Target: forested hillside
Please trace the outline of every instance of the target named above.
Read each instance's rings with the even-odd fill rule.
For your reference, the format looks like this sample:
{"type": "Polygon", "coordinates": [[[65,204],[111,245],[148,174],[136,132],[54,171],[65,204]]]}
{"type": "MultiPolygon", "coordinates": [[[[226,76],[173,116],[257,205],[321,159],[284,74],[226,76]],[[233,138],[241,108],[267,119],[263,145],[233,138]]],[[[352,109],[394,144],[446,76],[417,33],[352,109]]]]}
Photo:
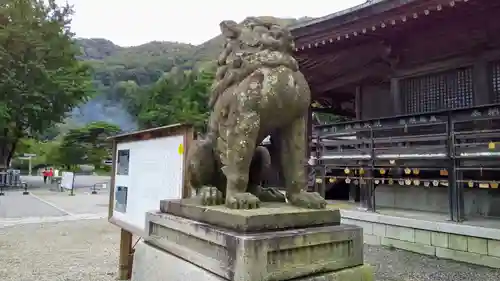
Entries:
{"type": "MultiPolygon", "coordinates": [[[[171,96],[167,92],[183,91],[183,87],[196,87],[201,91],[207,91],[199,85],[186,85],[198,79],[209,86],[213,67],[213,62],[222,49],[223,38],[218,36],[198,46],[183,43],[171,42],[152,42],[138,46],[130,47],[121,47],[106,39],[78,39],[77,43],[81,48],[82,54],[79,59],[87,61],[92,67],[95,87],[97,91],[96,95],[88,102],[79,108],[74,110],[65,125],[66,127],[79,126],[95,121],[106,121],[116,124],[126,131],[146,126],[161,125],[172,120],[158,115],[160,113],[148,112],[153,110],[152,101],[166,95],[171,96]],[[177,90],[167,89],[169,75],[177,77],[177,90]],[[184,72],[194,70],[192,73],[184,72]]],[[[309,18],[297,19],[281,19],[286,26],[309,18]]],[[[164,115],[168,112],[172,112],[173,103],[167,108],[155,108],[164,115]]],[[[199,110],[203,110],[203,105],[196,105],[199,110]]],[[[193,107],[194,105],[183,104],[182,106],[193,107]]],[[[165,96],[160,104],[165,104],[165,96]]],[[[199,102],[204,102],[202,98],[199,102]]]]}
{"type": "Polygon", "coordinates": [[[136,121],[127,110],[127,105],[121,95],[123,86],[134,84],[140,88],[144,88],[155,83],[175,66],[180,66],[186,69],[191,69],[191,59],[195,46],[183,43],[161,42],[152,42],[139,46],[124,48],[116,45],[110,41],[103,39],[78,39],[77,42],[81,48],[82,55],[78,58],[87,61],[91,66],[93,70],[94,83],[97,93],[88,103],[73,111],[71,120],[67,121],[71,123],[81,125],[94,121],[105,121],[115,123],[125,130],[131,130],[137,127],[136,121]]]}
{"type": "MultiPolygon", "coordinates": [[[[207,102],[210,86],[213,80],[215,67],[214,60],[222,49],[224,39],[218,36],[199,46],[175,42],[153,42],[133,47],[121,47],[105,39],[76,39],[69,29],[74,10],[68,5],[59,5],[53,0],[44,1],[32,0],[8,0],[7,5],[0,6],[0,67],[0,124],[3,129],[0,135],[0,170],[10,167],[28,169],[21,158],[25,154],[36,154],[33,165],[54,165],[75,171],[78,166],[92,164],[98,171],[107,169],[102,160],[111,157],[111,149],[108,142],[103,142],[106,138],[119,132],[183,122],[194,124],[198,132],[204,129],[208,113],[207,102]]],[[[285,24],[297,21],[284,19],[285,24]]]]}

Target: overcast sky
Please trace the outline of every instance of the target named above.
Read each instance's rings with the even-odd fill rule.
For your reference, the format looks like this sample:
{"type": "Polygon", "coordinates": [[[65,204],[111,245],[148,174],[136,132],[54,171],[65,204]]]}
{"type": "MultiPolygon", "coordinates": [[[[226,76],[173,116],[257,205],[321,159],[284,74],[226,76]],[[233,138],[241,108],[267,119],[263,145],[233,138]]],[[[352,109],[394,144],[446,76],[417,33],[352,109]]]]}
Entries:
{"type": "MultiPolygon", "coordinates": [[[[230,20],[241,21],[247,16],[263,16],[290,17],[297,18],[305,16],[320,17],[365,2],[365,0],[304,0],[300,1],[280,0],[254,0],[244,1],[222,0],[82,0],[67,0],[70,4],[74,5],[76,13],[71,27],[78,37],[106,38],[121,46],[128,46],[139,45],[151,41],[174,41],[199,44],[219,34],[218,24],[222,20],[230,20]]],[[[63,4],[66,0],[57,0],[63,4]]]]}

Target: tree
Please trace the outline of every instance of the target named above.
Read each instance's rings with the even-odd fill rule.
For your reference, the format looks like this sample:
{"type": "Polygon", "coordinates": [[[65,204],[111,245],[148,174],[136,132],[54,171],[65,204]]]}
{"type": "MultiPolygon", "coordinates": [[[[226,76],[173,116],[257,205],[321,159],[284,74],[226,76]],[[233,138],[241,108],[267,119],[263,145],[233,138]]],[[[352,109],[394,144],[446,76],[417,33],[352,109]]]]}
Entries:
{"type": "Polygon", "coordinates": [[[127,110],[130,114],[136,116],[140,112],[141,108],[141,104],[143,104],[145,95],[141,92],[141,88],[137,84],[136,82],[132,81],[121,81],[116,84],[113,89],[112,98],[110,98],[116,102],[121,103],[127,110]]]}
{"type": "Polygon", "coordinates": [[[208,97],[211,85],[214,75],[212,72],[199,72],[192,71],[181,75],[177,73],[166,76],[155,84],[147,94],[147,103],[142,106],[141,111],[138,117],[140,126],[144,128],[155,127],[177,123],[188,123],[194,125],[197,131],[203,131],[209,114],[208,103],[208,97]]]}
{"type": "Polygon", "coordinates": [[[36,137],[43,134],[49,128],[62,121],[70,110],[88,98],[92,91],[89,67],[76,60],[79,51],[74,44],[73,35],[70,31],[69,26],[73,12],[72,8],[68,5],[62,6],[57,5],[54,0],[5,0],[0,5],[0,129],[0,160],[0,169],[4,168],[9,164],[20,138],[27,136],[36,137]]]}
{"type": "Polygon", "coordinates": [[[92,164],[97,167],[101,167],[103,161],[111,157],[111,148],[110,143],[105,140],[109,137],[115,135],[121,131],[118,126],[105,122],[100,121],[91,123],[83,127],[75,129],[71,129],[64,137],[59,148],[59,163],[70,167],[75,165],[86,164],[92,164]]]}
{"type": "Polygon", "coordinates": [[[16,152],[15,154],[16,158],[12,160],[12,166],[20,169],[27,170],[28,166],[28,161],[17,158],[22,156],[25,154],[34,154],[37,156],[32,159],[32,165],[34,166],[48,164],[54,164],[57,158],[57,156],[59,145],[58,141],[42,141],[31,138],[23,138],[18,141],[16,152]]]}

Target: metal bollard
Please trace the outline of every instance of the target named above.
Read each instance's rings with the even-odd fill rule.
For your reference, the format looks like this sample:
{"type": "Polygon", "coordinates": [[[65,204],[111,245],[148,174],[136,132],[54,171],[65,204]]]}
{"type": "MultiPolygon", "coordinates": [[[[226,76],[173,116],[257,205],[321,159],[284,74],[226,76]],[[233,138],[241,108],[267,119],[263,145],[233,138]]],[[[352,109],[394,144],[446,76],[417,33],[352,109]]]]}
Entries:
{"type": "Polygon", "coordinates": [[[91,194],[97,194],[96,185],[98,184],[94,184],[92,188],[91,194]]]}
{"type": "Polygon", "coordinates": [[[24,185],[24,190],[22,194],[25,195],[29,195],[28,188],[28,184],[26,183],[22,183],[23,187],[24,185]]]}
{"type": "Polygon", "coordinates": [[[5,179],[5,175],[4,173],[0,173],[0,196],[4,196],[4,194],[5,196],[4,189],[6,185],[5,179]]]}

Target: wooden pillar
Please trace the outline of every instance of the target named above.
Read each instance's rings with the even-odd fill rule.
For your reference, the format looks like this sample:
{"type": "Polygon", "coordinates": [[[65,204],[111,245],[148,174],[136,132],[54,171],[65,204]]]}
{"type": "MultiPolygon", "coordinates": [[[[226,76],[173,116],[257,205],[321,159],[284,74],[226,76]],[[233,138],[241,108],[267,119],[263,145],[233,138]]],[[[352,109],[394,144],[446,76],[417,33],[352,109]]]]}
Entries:
{"type": "Polygon", "coordinates": [[[356,85],[355,96],[355,108],[356,120],[361,120],[363,119],[362,110],[362,86],[358,85],[357,87],[356,85]]]}
{"type": "Polygon", "coordinates": [[[448,145],[447,143],[449,153],[448,158],[449,165],[448,172],[448,179],[449,213],[451,221],[460,222],[465,221],[464,210],[464,185],[458,182],[462,182],[462,173],[457,169],[460,165],[460,160],[454,158],[455,151],[455,147],[454,138],[453,134],[455,130],[454,125],[452,121],[452,116],[449,112],[448,119],[449,132],[448,135],[448,145]]]}
{"type": "Polygon", "coordinates": [[[306,128],[305,137],[306,144],[308,148],[306,152],[306,156],[308,160],[309,159],[311,152],[311,147],[312,149],[311,143],[312,139],[313,127],[313,115],[312,117],[313,112],[311,106],[309,106],[307,118],[306,128]]]}
{"type": "Polygon", "coordinates": [[[473,75],[474,97],[474,105],[477,106],[489,104],[493,102],[495,98],[490,90],[490,83],[488,69],[488,62],[484,60],[478,60],[473,66],[473,75]]]}
{"type": "MultiPolygon", "coordinates": [[[[364,208],[365,204],[363,201],[366,198],[363,196],[365,193],[365,186],[362,184],[356,185],[350,182],[349,187],[349,199],[351,202],[355,202],[359,198],[360,205],[364,208]]],[[[364,116],[363,115],[363,108],[362,104],[363,96],[363,89],[361,85],[357,85],[355,89],[355,108],[356,120],[362,120],[364,116]]]]}
{"type": "Polygon", "coordinates": [[[110,189],[111,193],[110,193],[108,205],[108,218],[111,218],[113,215],[113,209],[115,197],[114,190],[115,192],[115,179],[116,173],[117,157],[116,153],[117,149],[117,145],[116,140],[112,140],[112,168],[111,172],[110,189]]]}
{"type": "MultiPolygon", "coordinates": [[[[309,105],[306,123],[305,141],[306,143],[306,155],[304,156],[306,160],[306,163],[310,163],[307,161],[311,158],[312,143],[313,121],[312,110],[311,105],[309,105]]],[[[309,189],[310,176],[311,172],[314,167],[309,166],[311,165],[306,164],[304,168],[305,168],[305,178],[306,176],[305,182],[308,183],[308,187],[309,189]]]]}
{"type": "Polygon", "coordinates": [[[195,135],[194,128],[190,126],[188,127],[187,127],[184,135],[183,150],[183,152],[182,150],[184,166],[183,171],[183,185],[182,198],[190,198],[192,195],[193,190],[191,189],[191,185],[189,184],[187,170],[188,172],[188,161],[186,161],[188,152],[194,140],[195,135]]]}
{"type": "Polygon", "coordinates": [[[132,271],[132,257],[133,253],[132,244],[132,237],[133,237],[132,233],[126,230],[121,229],[120,241],[119,262],[119,266],[118,279],[121,280],[130,280],[132,271]]]}
{"type": "Polygon", "coordinates": [[[391,78],[391,94],[393,101],[394,110],[393,115],[401,115],[403,114],[401,98],[399,78],[391,78]]]}

